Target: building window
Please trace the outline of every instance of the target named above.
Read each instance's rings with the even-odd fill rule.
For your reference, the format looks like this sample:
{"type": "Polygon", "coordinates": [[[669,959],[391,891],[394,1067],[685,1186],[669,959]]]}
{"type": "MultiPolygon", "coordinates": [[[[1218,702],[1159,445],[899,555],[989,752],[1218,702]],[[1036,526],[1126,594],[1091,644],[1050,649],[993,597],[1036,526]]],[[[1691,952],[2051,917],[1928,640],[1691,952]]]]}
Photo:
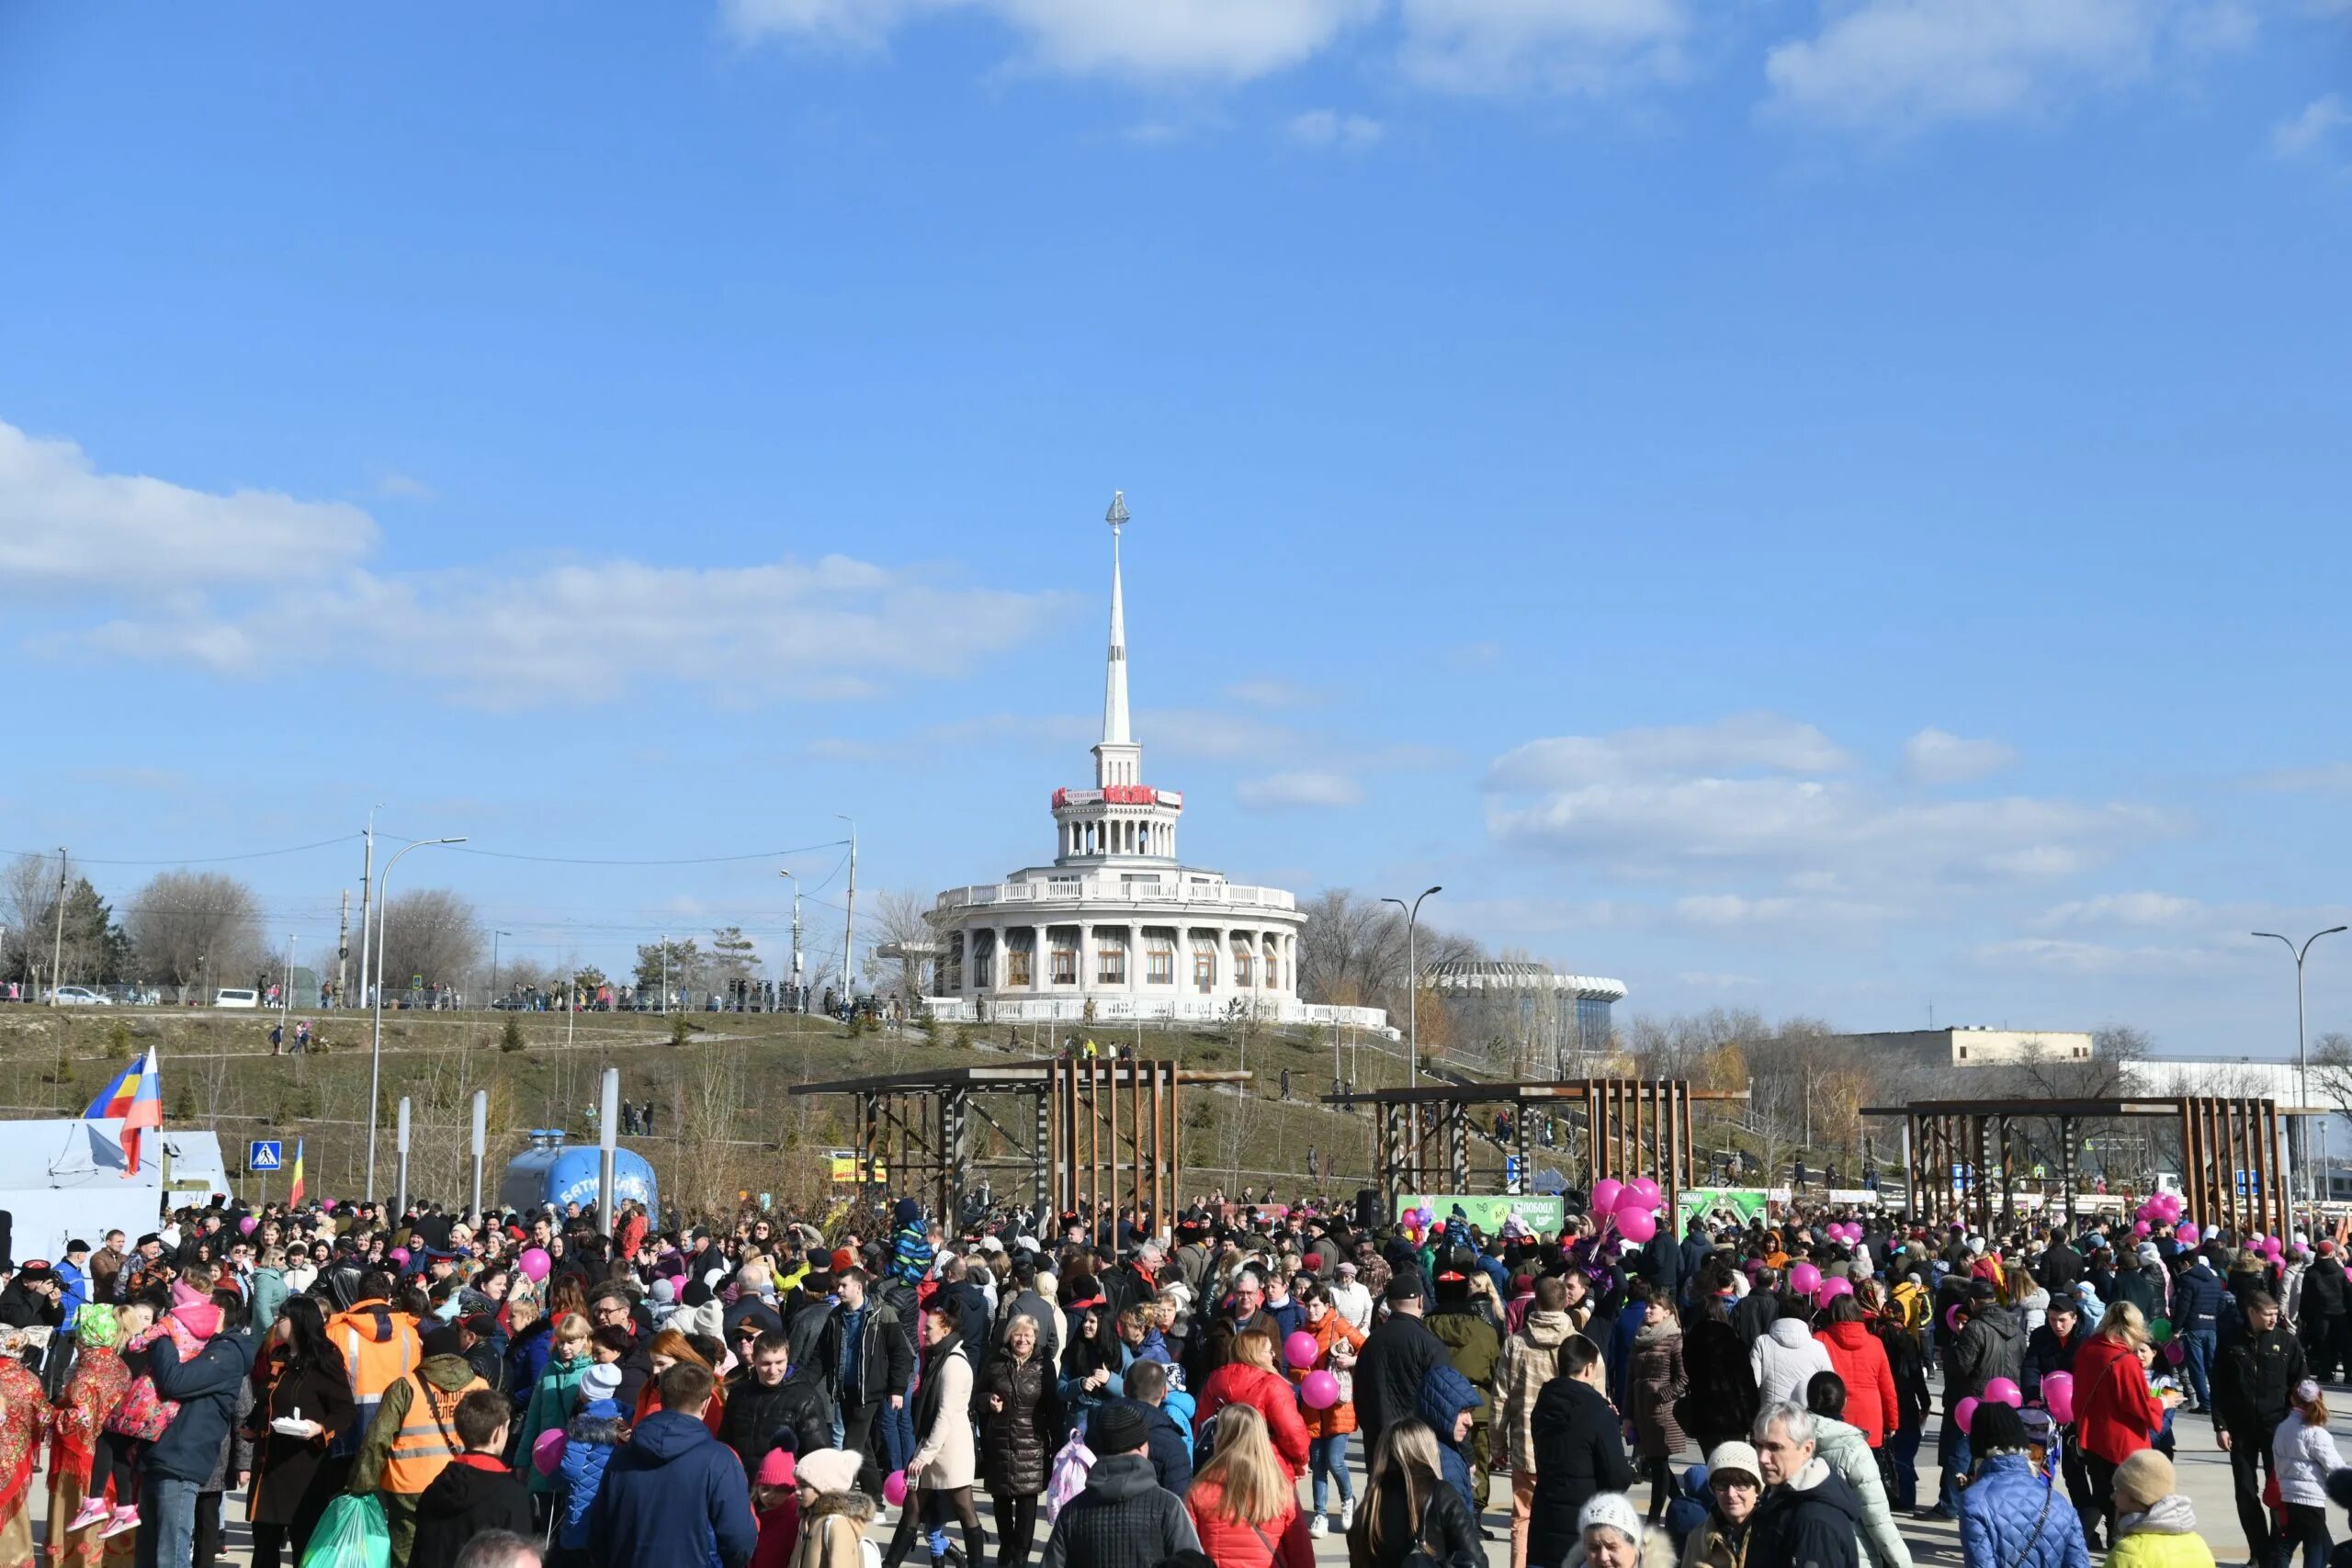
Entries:
{"type": "Polygon", "coordinates": [[[1078,982],[1078,953],[1074,947],[1064,947],[1057,940],[1051,953],[1052,983],[1057,986],[1075,986],[1078,982]]]}
{"type": "Polygon", "coordinates": [[[1014,945],[1008,945],[1005,954],[1006,987],[1027,987],[1031,985],[1032,953],[1026,949],[1014,945]]]}
{"type": "Polygon", "coordinates": [[[1204,995],[1212,993],[1215,987],[1216,958],[1213,951],[1196,951],[1194,957],[1193,981],[1197,991],[1204,995]]]}
{"type": "Polygon", "coordinates": [[[1172,986],[1176,982],[1174,932],[1164,928],[1147,932],[1147,979],[1149,984],[1172,986]]]}
{"type": "Polygon", "coordinates": [[[1269,938],[1265,942],[1263,961],[1263,986],[1267,990],[1280,989],[1279,963],[1279,947],[1276,939],[1269,938]]]}
{"type": "Polygon", "coordinates": [[[1105,942],[1098,951],[1098,971],[1097,983],[1103,985],[1124,985],[1126,980],[1126,955],[1124,944],[1105,942]]]}
{"type": "Polygon", "coordinates": [[[1250,940],[1244,934],[1232,939],[1233,985],[1238,989],[1251,988],[1253,966],[1250,940]]]}
{"type": "Polygon", "coordinates": [[[989,988],[993,983],[995,945],[986,933],[979,933],[972,942],[972,981],[975,988],[989,988]]]}

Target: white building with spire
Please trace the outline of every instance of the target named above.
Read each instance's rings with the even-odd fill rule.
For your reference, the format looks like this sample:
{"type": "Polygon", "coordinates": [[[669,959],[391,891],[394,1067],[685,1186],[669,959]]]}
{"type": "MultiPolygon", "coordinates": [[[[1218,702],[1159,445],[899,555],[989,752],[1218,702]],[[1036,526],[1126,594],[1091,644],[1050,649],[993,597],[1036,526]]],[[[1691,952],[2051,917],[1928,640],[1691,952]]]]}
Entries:
{"type": "Polygon", "coordinates": [[[1118,494],[1105,517],[1113,531],[1114,567],[1102,738],[1093,747],[1093,787],[1056,789],[1051,798],[1057,849],[1052,863],[1016,870],[1001,882],[955,888],[940,894],[926,918],[935,932],[941,995],[927,999],[933,1016],[947,1021],[1102,1023],[1137,1019],[1208,1021],[1250,1017],[1272,1022],[1323,1022],[1386,1030],[1385,1010],[1307,1004],[1296,995],[1297,943],[1306,918],[1288,890],[1230,884],[1223,874],[1183,863],[1177,841],[1183,795],[1146,783],[1141,746],[1132,735],[1120,550],[1128,512],[1118,494]]]}

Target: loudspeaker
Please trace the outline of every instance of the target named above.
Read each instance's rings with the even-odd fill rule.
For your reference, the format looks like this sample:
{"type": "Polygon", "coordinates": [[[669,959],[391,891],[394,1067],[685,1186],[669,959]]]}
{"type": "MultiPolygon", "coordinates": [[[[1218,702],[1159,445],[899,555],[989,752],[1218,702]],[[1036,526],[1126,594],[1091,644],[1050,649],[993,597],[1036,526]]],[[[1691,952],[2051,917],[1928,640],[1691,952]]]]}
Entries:
{"type": "Polygon", "coordinates": [[[13,1226],[13,1215],[11,1211],[0,1210],[0,1269],[14,1269],[12,1234],[13,1226]]]}
{"type": "Polygon", "coordinates": [[[1368,1187],[1358,1190],[1355,1204],[1355,1224],[1359,1229],[1371,1230],[1383,1222],[1380,1211],[1380,1195],[1377,1189],[1368,1187]]]}

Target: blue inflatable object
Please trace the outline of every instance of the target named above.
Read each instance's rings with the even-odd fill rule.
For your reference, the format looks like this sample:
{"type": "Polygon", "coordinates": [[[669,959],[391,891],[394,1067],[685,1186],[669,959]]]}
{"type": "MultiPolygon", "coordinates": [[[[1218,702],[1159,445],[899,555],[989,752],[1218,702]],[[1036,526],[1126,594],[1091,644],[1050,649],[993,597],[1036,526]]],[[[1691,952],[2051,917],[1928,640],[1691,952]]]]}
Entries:
{"type": "MultiPolygon", "coordinates": [[[[594,1145],[565,1146],[561,1131],[539,1129],[531,1131],[533,1145],[511,1160],[500,1182],[497,1201],[502,1208],[528,1213],[550,1205],[559,1214],[574,1203],[586,1213],[598,1202],[602,1150],[594,1145]]],[[[615,1152],[615,1203],[638,1202],[650,1213],[657,1213],[655,1171],[645,1158],[623,1146],[615,1152]]]]}

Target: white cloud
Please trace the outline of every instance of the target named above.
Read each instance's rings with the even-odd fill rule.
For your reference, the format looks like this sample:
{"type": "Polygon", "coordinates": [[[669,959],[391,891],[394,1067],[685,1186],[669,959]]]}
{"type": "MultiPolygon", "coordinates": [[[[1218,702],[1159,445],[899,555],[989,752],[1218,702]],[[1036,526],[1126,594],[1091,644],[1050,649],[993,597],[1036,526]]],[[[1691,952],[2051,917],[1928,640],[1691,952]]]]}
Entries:
{"type": "MultiPolygon", "coordinates": [[[[1810,896],[1781,913],[1879,912],[1891,891],[1993,881],[2033,880],[2071,874],[2125,847],[2160,837],[2174,826],[2163,812],[2127,803],[2096,805],[2027,796],[1963,801],[1913,799],[1865,781],[1838,777],[1848,756],[1815,728],[1776,716],[1753,715],[1715,724],[1532,741],[1502,757],[1489,772],[1489,833],[1509,847],[1555,852],[1591,865],[1643,876],[1717,877],[1735,868],[1788,882],[1810,896]],[[1822,897],[1832,889],[1859,889],[1859,897],[1822,897]]],[[[1722,919],[1735,905],[1701,902],[1684,912],[1689,918],[1722,919]]]]}
{"type": "Polygon", "coordinates": [[[2206,906],[2196,899],[2150,891],[2102,895],[2062,903],[2044,911],[2034,923],[2045,929],[2075,926],[2171,927],[2192,923],[2211,914],[2206,906]]]}
{"type": "Polygon", "coordinates": [[[1832,5],[1825,0],[1826,20],[1817,34],[1772,48],[1765,64],[1774,110],[1834,126],[1916,130],[1938,123],[2039,118],[2060,110],[2075,96],[2143,80],[2167,56],[2200,52],[2241,42],[2253,25],[2243,0],[1871,0],[1832,5]]]}
{"type": "Polygon", "coordinates": [[[1385,130],[1379,121],[1362,115],[1318,108],[1298,114],[1286,124],[1286,134],[1293,142],[1311,149],[1355,152],[1367,150],[1381,141],[1385,130]]]}
{"type": "Polygon", "coordinates": [[[2283,158],[2296,158],[2320,152],[2338,131],[2352,123],[2352,113],[2340,95],[2329,94],[2312,101],[2296,115],[2279,123],[2272,131],[2271,145],[2275,153],[2283,158]]]}
{"type": "Polygon", "coordinates": [[[1910,778],[1925,784],[1948,784],[1972,781],[2008,767],[2016,761],[2016,751],[2006,744],[1989,739],[1967,739],[1930,727],[1908,738],[1904,748],[1905,771],[1910,778]]]}
{"type": "Polygon", "coordinates": [[[2185,973],[2203,973],[2238,965],[2239,960],[2216,949],[2149,945],[2127,947],[2054,938],[2027,938],[1980,945],[1973,954],[1982,963],[2002,968],[2021,968],[2075,976],[2176,976],[2185,973]]]}
{"type": "Polygon", "coordinates": [[[1263,810],[1345,807],[1361,804],[1363,797],[1361,786],[1351,778],[1328,771],[1299,771],[1243,781],[1235,787],[1238,800],[1250,809],[1263,810]]]}
{"type": "Polygon", "coordinates": [[[1682,47],[1691,26],[1688,0],[1403,0],[1403,67],[1415,80],[1442,90],[1472,94],[1531,92],[1600,96],[1634,85],[1678,77],[1683,70],[1682,47]]]}
{"type": "Polygon", "coordinates": [[[1600,737],[1563,737],[1527,742],[1498,760],[1491,770],[1490,785],[1503,790],[1594,784],[1654,775],[1748,772],[1839,772],[1850,760],[1816,728],[1769,713],[1750,713],[1700,726],[1679,726],[1625,730],[1600,737]]]}
{"type": "Polygon", "coordinates": [[[1381,0],[727,0],[725,14],[731,30],[748,41],[781,36],[860,49],[878,49],[902,23],[954,10],[989,16],[1022,38],[1031,63],[1066,73],[1245,81],[1293,67],[1329,47],[1344,30],[1376,15],[1381,0]]]}
{"type": "Polygon", "coordinates": [[[262,579],[310,580],[357,563],[375,547],[378,530],[366,513],[344,503],[301,502],[278,492],[246,489],[213,493],[144,476],[101,473],[82,448],[71,441],[38,438],[0,421],[0,579],[17,590],[96,589],[132,594],[182,596],[209,587],[262,579]]]}

